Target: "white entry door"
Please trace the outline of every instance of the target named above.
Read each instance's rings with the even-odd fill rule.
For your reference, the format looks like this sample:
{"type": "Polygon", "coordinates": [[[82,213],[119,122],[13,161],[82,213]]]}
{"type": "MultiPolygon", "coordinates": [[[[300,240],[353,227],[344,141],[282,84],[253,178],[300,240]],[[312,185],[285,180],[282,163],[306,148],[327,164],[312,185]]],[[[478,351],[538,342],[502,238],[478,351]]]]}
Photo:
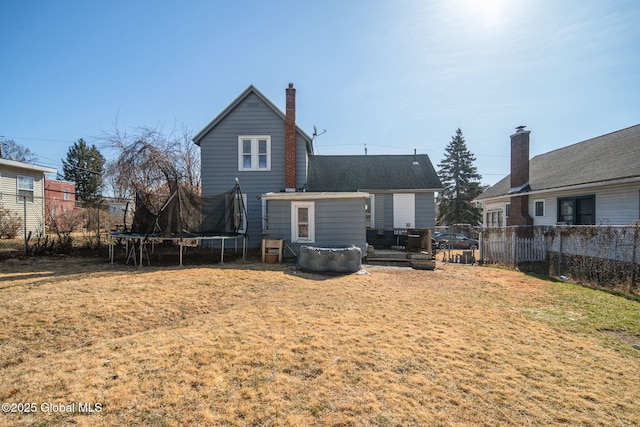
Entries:
{"type": "Polygon", "coordinates": [[[394,228],[415,228],[415,194],[411,193],[407,194],[403,193],[393,194],[393,218],[394,228]]]}

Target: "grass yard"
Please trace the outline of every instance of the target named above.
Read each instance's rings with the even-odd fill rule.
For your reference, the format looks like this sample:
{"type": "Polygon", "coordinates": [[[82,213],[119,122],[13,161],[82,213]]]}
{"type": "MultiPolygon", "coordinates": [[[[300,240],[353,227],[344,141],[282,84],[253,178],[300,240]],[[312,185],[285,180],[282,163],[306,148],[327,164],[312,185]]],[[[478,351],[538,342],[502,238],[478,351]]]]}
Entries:
{"type": "Polygon", "coordinates": [[[0,401],[17,404],[2,409],[35,409],[35,414],[1,413],[0,425],[23,426],[72,425],[210,425],[453,426],[640,425],[640,349],[640,303],[574,285],[553,282],[498,268],[439,264],[436,272],[367,266],[368,275],[325,276],[300,273],[288,268],[240,261],[218,266],[128,268],[94,260],[62,258],[57,259],[9,260],[0,262],[0,401]]]}

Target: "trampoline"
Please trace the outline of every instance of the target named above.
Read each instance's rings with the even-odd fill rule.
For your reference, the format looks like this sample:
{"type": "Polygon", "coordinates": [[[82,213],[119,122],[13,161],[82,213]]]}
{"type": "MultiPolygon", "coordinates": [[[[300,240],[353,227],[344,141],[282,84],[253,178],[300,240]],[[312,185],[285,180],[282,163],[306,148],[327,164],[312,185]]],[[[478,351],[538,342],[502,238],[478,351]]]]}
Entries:
{"type": "Polygon", "coordinates": [[[189,191],[177,182],[172,185],[170,195],[159,210],[155,212],[148,194],[136,193],[136,208],[131,226],[128,231],[126,223],[124,232],[113,232],[109,234],[109,257],[111,264],[115,263],[116,249],[124,243],[127,264],[133,260],[134,266],[143,265],[145,255],[150,266],[149,248],[153,254],[156,245],[165,242],[171,242],[179,248],[179,266],[183,265],[185,248],[200,246],[209,241],[213,250],[215,246],[214,242],[220,242],[221,251],[220,263],[224,263],[225,248],[232,239],[236,254],[241,240],[243,260],[247,257],[247,231],[248,227],[246,207],[238,179],[236,178],[234,187],[225,193],[203,196],[189,191]]]}

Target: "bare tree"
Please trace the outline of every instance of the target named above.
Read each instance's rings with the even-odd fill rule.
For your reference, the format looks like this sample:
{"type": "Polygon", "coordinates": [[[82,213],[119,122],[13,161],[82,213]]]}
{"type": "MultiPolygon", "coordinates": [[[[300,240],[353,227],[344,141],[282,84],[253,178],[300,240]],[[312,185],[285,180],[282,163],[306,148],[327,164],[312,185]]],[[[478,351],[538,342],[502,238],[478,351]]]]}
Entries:
{"type": "Polygon", "coordinates": [[[201,190],[201,167],[199,147],[192,141],[192,134],[187,128],[183,126],[180,134],[176,135],[173,145],[176,150],[176,154],[178,161],[178,166],[180,170],[180,174],[183,178],[183,181],[194,193],[199,194],[201,190]]]}
{"type": "Polygon", "coordinates": [[[134,133],[129,134],[116,128],[112,134],[106,134],[103,138],[105,149],[116,152],[112,160],[107,164],[107,182],[116,197],[131,198],[137,193],[156,194],[160,197],[166,196],[169,183],[178,182],[189,187],[192,192],[199,194],[200,190],[200,164],[198,148],[191,140],[191,134],[184,126],[179,133],[175,132],[165,135],[161,130],[142,126],[136,129],[134,133]]]}
{"type": "Polygon", "coordinates": [[[10,159],[22,162],[33,163],[37,161],[38,157],[34,152],[12,139],[7,139],[3,140],[0,140],[0,158],[10,159]]]}

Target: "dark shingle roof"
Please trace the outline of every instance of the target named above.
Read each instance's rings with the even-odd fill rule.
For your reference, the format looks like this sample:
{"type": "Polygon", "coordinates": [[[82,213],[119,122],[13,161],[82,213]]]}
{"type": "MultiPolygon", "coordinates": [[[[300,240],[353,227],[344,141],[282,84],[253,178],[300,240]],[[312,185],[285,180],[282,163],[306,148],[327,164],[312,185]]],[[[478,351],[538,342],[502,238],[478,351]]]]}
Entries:
{"type": "MultiPolygon", "coordinates": [[[[640,177],[640,124],[578,143],[536,156],[530,160],[530,182],[531,191],[542,190],[635,177],[640,177]]],[[[476,199],[480,200],[507,195],[510,189],[510,175],[506,176],[476,199]]]]}
{"type": "Polygon", "coordinates": [[[434,190],[443,188],[428,155],[354,155],[350,156],[309,156],[309,162],[307,191],[345,191],[374,190],[429,189],[434,190]]]}

